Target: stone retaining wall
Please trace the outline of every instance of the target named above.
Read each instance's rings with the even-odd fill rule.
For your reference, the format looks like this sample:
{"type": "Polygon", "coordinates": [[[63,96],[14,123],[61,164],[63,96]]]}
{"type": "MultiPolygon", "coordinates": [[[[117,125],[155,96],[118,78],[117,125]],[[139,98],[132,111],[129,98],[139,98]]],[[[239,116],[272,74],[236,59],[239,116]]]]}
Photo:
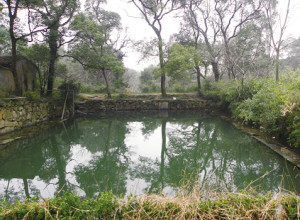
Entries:
{"type": "Polygon", "coordinates": [[[36,124],[47,120],[56,118],[60,116],[62,107],[57,105],[53,105],[46,101],[29,101],[24,98],[19,98],[15,99],[10,99],[0,104],[0,134],[8,133],[18,129],[36,124]]]}
{"type": "Polygon", "coordinates": [[[156,110],[202,110],[206,109],[206,100],[192,100],[186,99],[184,100],[88,100],[84,102],[76,103],[76,108],[77,112],[82,113],[95,113],[105,111],[133,111],[156,110]]]}

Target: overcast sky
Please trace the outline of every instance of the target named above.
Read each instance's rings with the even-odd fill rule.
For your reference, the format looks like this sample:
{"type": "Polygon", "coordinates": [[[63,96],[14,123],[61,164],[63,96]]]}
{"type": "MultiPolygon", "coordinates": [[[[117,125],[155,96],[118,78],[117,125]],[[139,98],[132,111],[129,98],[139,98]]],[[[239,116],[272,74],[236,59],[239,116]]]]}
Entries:
{"type": "MultiPolygon", "coordinates": [[[[133,3],[128,3],[128,0],[107,0],[107,4],[104,6],[106,10],[113,11],[119,13],[122,19],[122,25],[128,28],[129,36],[134,40],[149,40],[155,37],[153,30],[149,27],[147,23],[142,19],[136,17],[141,17],[138,10],[133,3]]],[[[300,35],[300,0],[291,0],[291,4],[292,4],[289,22],[285,37],[293,37],[298,38],[300,35]]],[[[126,57],[124,60],[126,67],[138,70],[141,70],[145,67],[152,63],[157,63],[159,62],[152,59],[138,63],[140,58],[140,54],[133,49],[125,49],[126,57]]],[[[174,19],[173,15],[169,15],[163,18],[163,22],[162,35],[165,40],[168,40],[170,36],[178,31],[179,27],[179,19],[174,19]]],[[[279,8],[281,13],[285,13],[286,6],[287,0],[278,0],[279,4],[279,8]]]]}

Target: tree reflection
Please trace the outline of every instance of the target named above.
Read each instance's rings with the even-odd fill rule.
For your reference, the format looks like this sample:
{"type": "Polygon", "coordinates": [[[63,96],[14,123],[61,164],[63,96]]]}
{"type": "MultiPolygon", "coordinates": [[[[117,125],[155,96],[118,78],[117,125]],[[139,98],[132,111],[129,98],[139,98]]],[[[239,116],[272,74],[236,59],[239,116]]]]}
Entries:
{"type": "Polygon", "coordinates": [[[128,180],[143,180],[142,186],[136,185],[148,193],[158,193],[162,192],[172,193],[183,186],[190,190],[195,186],[202,190],[226,190],[233,191],[251,186],[266,191],[276,191],[281,186],[295,192],[300,189],[300,184],[296,177],[298,170],[293,170],[291,165],[284,162],[281,158],[265,147],[258,144],[251,138],[235,129],[229,124],[219,119],[204,115],[184,113],[178,115],[170,113],[168,117],[154,114],[142,117],[132,114],[128,117],[115,115],[98,118],[81,118],[61,124],[28,139],[23,139],[0,151],[0,196],[8,200],[23,199],[34,195],[45,196],[50,196],[63,191],[73,191],[82,195],[92,197],[104,191],[111,190],[116,194],[128,194],[128,180]],[[158,146],[149,146],[150,155],[138,154],[143,151],[144,141],[135,145],[141,150],[135,152],[133,147],[128,145],[138,140],[131,132],[131,122],[135,122],[139,130],[135,134],[142,134],[145,142],[153,138],[162,140],[158,146]],[[132,138],[128,143],[127,138],[132,138]]]}
{"type": "Polygon", "coordinates": [[[100,192],[111,190],[116,194],[126,194],[126,183],[129,164],[129,156],[128,149],[124,142],[126,134],[129,132],[125,122],[111,118],[109,119],[96,121],[91,123],[87,128],[82,128],[83,136],[80,141],[87,149],[93,153],[92,159],[85,165],[78,165],[75,169],[76,178],[81,188],[85,191],[86,195],[91,197],[100,192]]]}
{"type": "Polygon", "coordinates": [[[151,192],[160,192],[166,186],[172,186],[174,190],[183,187],[192,187],[196,186],[203,190],[224,190],[233,191],[246,188],[253,187],[266,191],[278,191],[281,187],[291,190],[299,189],[299,182],[294,181],[293,188],[289,187],[291,178],[284,182],[281,176],[285,173],[290,172],[290,176],[294,178],[298,174],[298,170],[292,170],[291,166],[287,169],[283,160],[265,147],[258,144],[253,139],[237,130],[230,125],[221,120],[208,117],[201,117],[201,118],[190,120],[185,119],[168,122],[167,131],[168,143],[163,143],[166,138],[166,121],[161,119],[162,141],[160,160],[141,157],[135,169],[144,166],[143,172],[138,174],[150,185],[143,190],[151,192]],[[273,155],[268,158],[268,154],[273,155]]]}

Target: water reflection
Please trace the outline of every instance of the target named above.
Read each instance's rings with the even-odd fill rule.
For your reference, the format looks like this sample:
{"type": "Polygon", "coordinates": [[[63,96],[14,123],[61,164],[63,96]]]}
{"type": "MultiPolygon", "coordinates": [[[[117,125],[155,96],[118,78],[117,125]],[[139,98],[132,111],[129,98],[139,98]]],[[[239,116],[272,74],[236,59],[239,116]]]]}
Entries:
{"type": "Polygon", "coordinates": [[[171,194],[184,185],[188,188],[196,185],[204,190],[211,189],[219,189],[232,191],[245,188],[250,185],[264,191],[277,191],[282,187],[295,192],[300,189],[299,177],[295,176],[300,172],[279,156],[222,120],[205,115],[186,113],[165,116],[153,114],[149,115],[113,115],[95,118],[79,118],[57,126],[30,138],[18,141],[0,152],[0,196],[9,201],[33,196],[48,197],[63,191],[72,191],[84,196],[94,196],[103,191],[111,190],[116,194],[121,194],[151,192],[157,193],[162,191],[171,194]]]}

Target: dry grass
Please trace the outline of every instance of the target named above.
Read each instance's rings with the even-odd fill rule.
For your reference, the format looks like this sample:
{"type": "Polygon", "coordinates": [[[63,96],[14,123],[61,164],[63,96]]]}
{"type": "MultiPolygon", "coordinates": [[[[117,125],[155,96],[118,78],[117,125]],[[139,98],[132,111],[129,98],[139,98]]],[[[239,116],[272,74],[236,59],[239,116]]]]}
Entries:
{"type": "Polygon", "coordinates": [[[96,198],[86,199],[82,199],[75,195],[70,193],[66,193],[62,196],[42,201],[31,201],[23,203],[18,203],[9,206],[2,203],[0,206],[0,219],[136,219],[141,220],[147,219],[151,220],[160,219],[180,220],[182,219],[225,220],[246,219],[250,220],[289,219],[299,219],[300,215],[300,197],[294,194],[289,193],[272,195],[272,194],[261,195],[257,193],[249,193],[245,192],[235,193],[211,193],[211,198],[208,200],[203,197],[200,192],[194,192],[187,194],[182,194],[175,197],[171,197],[153,194],[152,195],[130,196],[125,199],[117,198],[110,192],[106,192],[96,198]]]}

